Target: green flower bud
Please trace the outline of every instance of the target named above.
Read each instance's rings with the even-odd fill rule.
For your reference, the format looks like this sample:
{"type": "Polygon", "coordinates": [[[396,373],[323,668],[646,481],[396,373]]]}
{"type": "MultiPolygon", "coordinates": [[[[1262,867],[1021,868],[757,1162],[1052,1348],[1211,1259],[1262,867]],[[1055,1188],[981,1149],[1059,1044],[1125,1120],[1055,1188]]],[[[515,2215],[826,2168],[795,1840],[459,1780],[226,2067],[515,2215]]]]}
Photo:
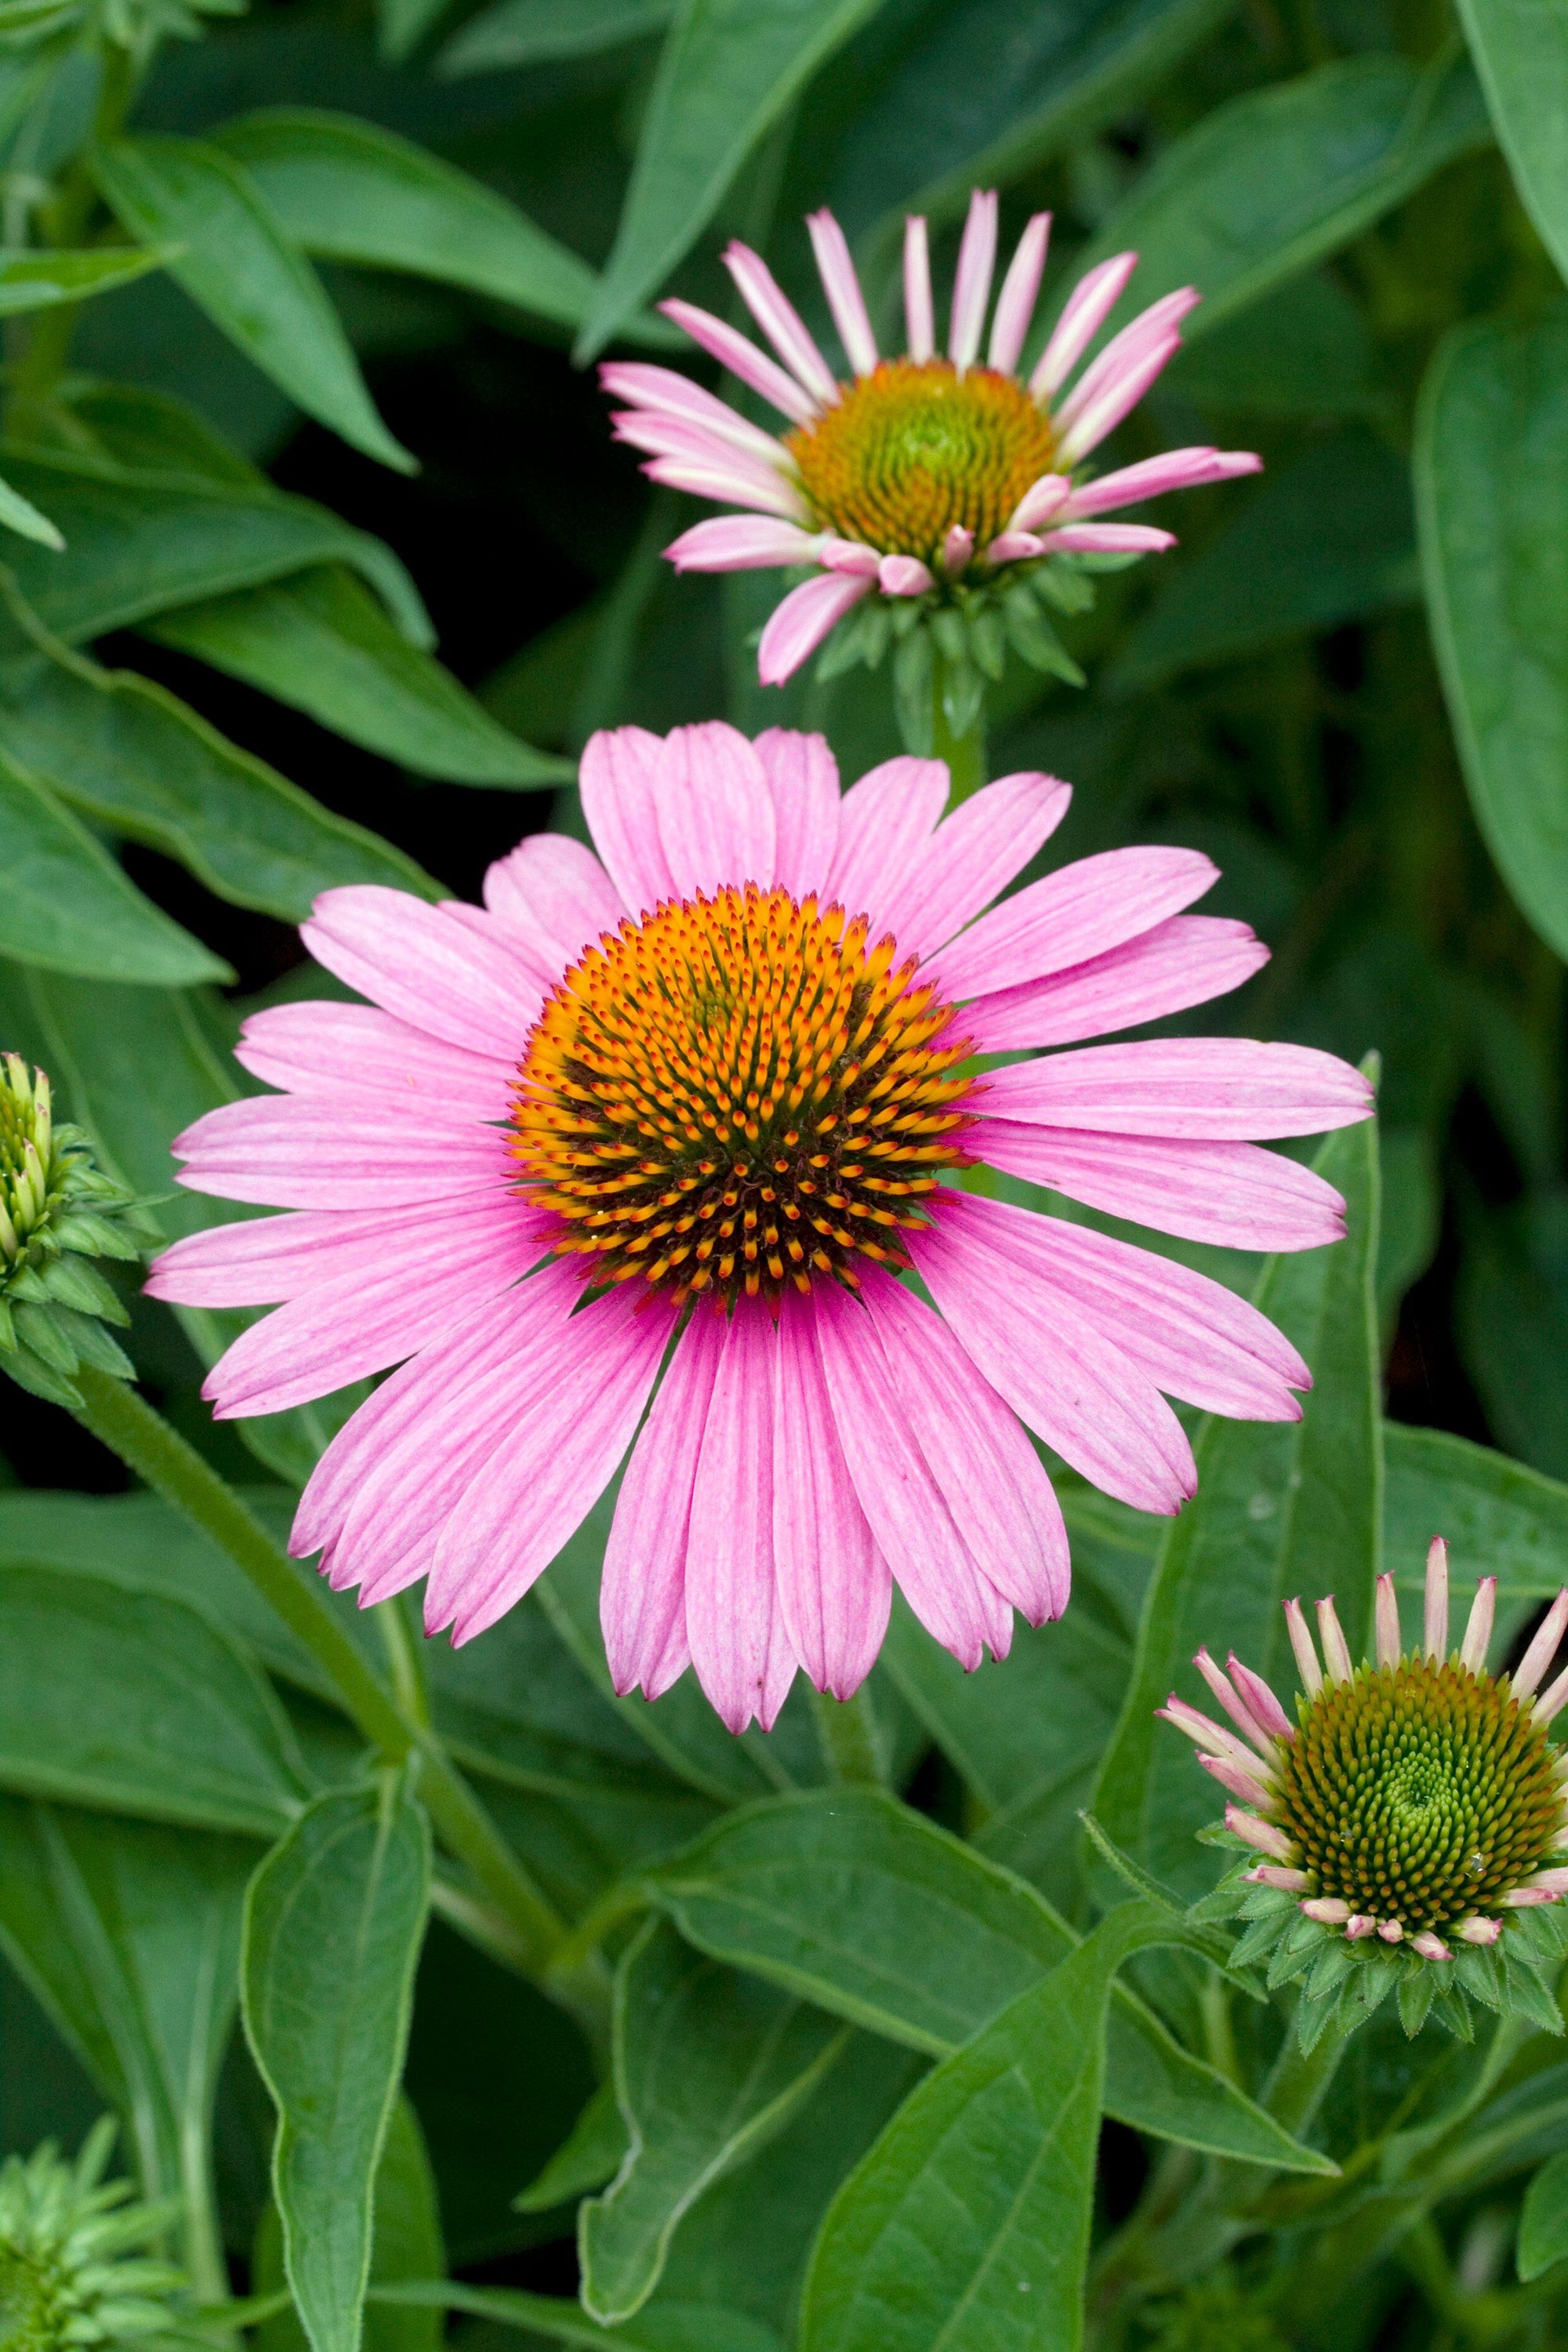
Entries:
{"type": "Polygon", "coordinates": [[[14,2155],[0,2165],[0,2352],[92,2352],[92,2347],[118,2346],[169,2329],[173,2322],[168,2298],[184,2285],[181,2273],[142,2251],[176,2218],[174,2205],[135,2202],[130,2182],[100,2180],[115,2137],[115,2124],[106,2117],[89,2134],[74,2163],[66,2163],[47,2143],[26,2159],[14,2155]]]}

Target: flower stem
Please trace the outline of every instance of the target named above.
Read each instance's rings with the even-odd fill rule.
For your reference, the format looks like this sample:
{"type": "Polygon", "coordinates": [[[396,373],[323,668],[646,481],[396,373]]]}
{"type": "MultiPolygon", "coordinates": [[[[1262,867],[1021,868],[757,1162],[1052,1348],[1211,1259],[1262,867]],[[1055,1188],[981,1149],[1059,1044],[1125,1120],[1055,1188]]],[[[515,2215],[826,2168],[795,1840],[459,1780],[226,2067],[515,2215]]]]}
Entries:
{"type": "Polygon", "coordinates": [[[881,1738],[867,1685],[863,1685],[844,1703],[825,1693],[812,1692],[821,1748],[831,1779],[840,1782],[884,1786],[886,1772],[881,1738]]]}
{"type": "Polygon", "coordinates": [[[388,1763],[397,1765],[416,1749],[420,1759],[419,1790],[437,1831],[453,1855],[465,1864],[513,1930],[529,1972],[542,1979],[566,1929],[429,1729],[405,1717],[370,1668],[317,1588],[276,1545],[242,1499],[184,1439],[129,1384],[84,1364],[76,1372],[81,1422],[144,1482],[194,1522],[237,1565],[327,1674],[355,1726],[388,1763]]]}
{"type": "Polygon", "coordinates": [[[1309,2053],[1301,2052],[1293,2032],[1287,2037],[1263,2095],[1263,2104],[1279,2123],[1298,2139],[1310,2126],[1348,2046],[1348,2036],[1327,2031],[1309,2053]]]}
{"type": "Polygon", "coordinates": [[[972,723],[963,733],[955,732],[949,722],[945,700],[947,666],[940,650],[933,648],[932,684],[932,756],[946,762],[950,774],[949,810],[965,800],[987,782],[984,704],[982,697],[972,723]]]}

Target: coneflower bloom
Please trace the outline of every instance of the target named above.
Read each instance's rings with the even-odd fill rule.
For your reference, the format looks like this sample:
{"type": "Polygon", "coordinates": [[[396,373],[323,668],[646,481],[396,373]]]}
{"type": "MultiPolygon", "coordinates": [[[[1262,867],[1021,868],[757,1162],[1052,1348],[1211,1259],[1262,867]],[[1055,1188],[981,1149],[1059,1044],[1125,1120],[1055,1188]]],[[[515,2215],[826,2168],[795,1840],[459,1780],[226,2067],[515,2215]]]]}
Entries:
{"type": "Polygon", "coordinates": [[[191,1235],[158,1261],[153,1292],[195,1305],[282,1304],[233,1344],[206,1383],[219,1417],[273,1412],[400,1364],[331,1443],[304,1494],[291,1543],[369,1602],[426,1577],[427,1625],[469,1639],[521,1599],[631,1453],[605,1559],[602,1619],[616,1687],[661,1693],[690,1662],[726,1723],[773,1722],[796,1669],[845,1697],[878,1654],[896,1580],[928,1629],[968,1666],[1007,1649],[1014,1608],[1037,1623],[1066,1605],[1069,1563],[1059,1508],[1026,1426],[1105,1489],[1148,1511],[1173,1513],[1195,1485],[1189,1443],[1162,1391],[1226,1414],[1292,1419],[1310,1374],[1295,1349],[1249,1305],[1179,1263],[943,1182],[981,1160],[1114,1214],[1201,1240],[1277,1251],[1336,1239],[1343,1205],[1326,1182],[1253,1139],[1301,1135],[1365,1117],[1366,1081],[1324,1052],[1225,1038],[1100,1045],[974,1076],[973,1056],[1104,1036],[1237,987],[1267,954],[1244,923],[1184,913],[1216,877],[1196,851],[1134,846],[1071,864],[984,911],[1061,820],[1068,788],[1033,772],[998,780],[945,818],[942,765],[899,757],[845,793],[820,737],[710,726],[596,735],[581,762],[582,803],[599,855],[563,836],[532,835],[489,871],[483,910],[365,885],[325,892],[301,932],[313,956],[371,1003],[294,1003],[247,1021],[238,1057],[281,1093],[219,1108],[177,1139],[188,1186],[290,1213],[191,1235]],[[936,1310],[898,1277],[913,1267],[936,1310]]]}
{"type": "MultiPolygon", "coordinates": [[[[1354,1667],[1331,1596],[1316,1604],[1321,1656],[1298,1599],[1284,1605],[1301,1688],[1293,1720],[1266,1681],[1231,1654],[1223,1673],[1205,1648],[1194,1663],[1228,1718],[1226,1726],[1173,1695],[1159,1714],[1197,1743],[1199,1762],[1226,1790],[1226,1829],[1247,1853],[1215,1907],[1252,1920],[1232,1957],[1237,1966],[1268,1957],[1271,1986],[1301,1978],[1309,2042],[1336,2011],[1352,2025],[1397,1983],[1408,2029],[1416,2030],[1445,1978],[1494,2006],[1519,2006],[1554,2032],[1562,2029],[1536,1971],[1554,1980],[1568,1931],[1533,1916],[1568,1894],[1568,1758],[1547,1739],[1547,1727],[1568,1701],[1568,1670],[1540,1689],[1568,1624],[1568,1589],[1558,1593],[1513,1675],[1488,1671],[1497,1580],[1481,1578],[1459,1645],[1449,1647],[1447,1546],[1438,1538],[1429,1549],[1421,1645],[1404,1652],[1393,1576],[1376,1580],[1374,1658],[1354,1667]]],[[[1463,2030],[1463,2006],[1438,2012],[1463,2030]]]]}
{"type": "Polygon", "coordinates": [[[807,220],[824,291],[852,378],[842,382],[759,255],[734,242],[722,257],[776,359],[712,314],[680,299],[659,306],[706,352],[788,421],[782,438],[763,431],[679,372],[618,361],[601,369],[605,388],[629,404],[616,415],[617,436],[651,456],[644,470],[660,483],[742,509],[689,529],[666,551],[678,569],[703,571],[811,567],[817,575],[794,589],[773,612],[759,644],[761,679],[782,684],[857,604],[875,591],[894,601],[1016,580],[1052,553],[1138,554],[1174,544],[1165,530],[1100,518],[1163,493],[1258,469],[1255,454],[1187,447],[1085,481],[1083,463],[1144,395],[1180,345],[1179,322],[1201,298],[1187,287],[1146,308],[1077,373],[1127,286],[1138,256],[1124,252],[1093,268],[1074,289],[1028,377],[1018,373],[1046,259],[1050,215],[1028,222],[990,310],[999,222],[995,192],[974,192],[958,260],[945,356],[938,354],[925,220],[908,220],[904,257],[906,351],[892,358],[880,355],[847,244],[830,212],[807,220]]]}

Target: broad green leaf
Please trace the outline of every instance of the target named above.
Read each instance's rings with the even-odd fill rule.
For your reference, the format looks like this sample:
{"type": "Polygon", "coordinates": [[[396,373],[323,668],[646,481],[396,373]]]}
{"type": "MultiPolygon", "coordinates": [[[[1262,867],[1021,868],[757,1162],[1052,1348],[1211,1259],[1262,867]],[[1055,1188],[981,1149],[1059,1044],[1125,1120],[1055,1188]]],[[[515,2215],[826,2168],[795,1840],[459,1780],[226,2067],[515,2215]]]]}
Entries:
{"type": "Polygon", "coordinates": [[[1365,312],[1331,272],[1321,269],[1291,279],[1194,344],[1184,344],[1161,380],[1163,387],[1215,410],[1263,416],[1348,417],[1375,415],[1386,407],[1389,394],[1382,383],[1365,312]]]}
{"type": "Polygon", "coordinates": [[[0,252],[0,318],[64,302],[75,302],[129,282],[174,259],[174,248],[108,247],[81,250],[0,252]]]}
{"type": "Polygon", "coordinates": [[[269,109],[226,124],[213,142],[246,170],[290,236],[304,250],[321,257],[381,267],[460,286],[571,328],[581,324],[591,306],[596,281],[590,267],[486,185],[396,134],[353,117],[308,109],[269,109]]]}
{"type": "Polygon", "coordinates": [[[573,778],[575,764],[535,751],[496,721],[437,661],[405,639],[356,578],[336,566],[311,568],[289,578],[162,614],[143,625],[145,635],[207,663],[302,710],[333,731],[419,773],[479,785],[525,788],[573,778]]]}
{"type": "MultiPolygon", "coordinates": [[[[1074,1931],[1026,1883],[880,1791],[842,1788],[750,1806],[727,1818],[685,1855],[645,1876],[645,1888],[692,1944],[731,1966],[752,1970],[870,2031],[929,2054],[947,2056],[1074,1948],[1074,1931]]],[[[1247,2160],[1311,2170],[1324,2168],[1215,2070],[1185,2053],[1142,2002],[1120,1990],[1111,2029],[1108,2110],[1137,2128],[1247,2160]]]]}
{"type": "Polygon", "coordinates": [[[24,963],[97,980],[159,986],[175,986],[231,977],[228,967],[136,889],[107,850],[8,750],[0,752],[0,953],[24,963]]]}
{"type": "MultiPolygon", "coordinates": [[[[433,2171],[416,2113],[405,2094],[399,2094],[394,2103],[374,2179],[369,2281],[372,2286],[443,2278],[447,2268],[433,2171]]],[[[363,2352],[438,2352],[443,2338],[438,2312],[430,2305],[369,2303],[364,2315],[363,2352]]],[[[269,2200],[263,2213],[252,2255],[250,2286],[252,2296],[275,2293],[286,2285],[282,2226],[276,2203],[269,2200]]],[[[290,2307],[258,2327],[253,2339],[257,2352],[303,2352],[307,2341],[295,2312],[290,2307]]]]}
{"type": "Polygon", "coordinates": [[[1363,1654],[1381,1556],[1383,1480],[1380,1366],[1374,1291],[1379,1218],[1376,1125],[1370,1120],[1329,1137],[1312,1164],[1346,1197],[1348,1238],[1340,1243],[1269,1260],[1256,1287],[1255,1301],[1303,1354],[1315,1381],[1298,1423],[1263,1423],[1206,1419],[1195,1445],[1199,1488],[1164,1537],[1150,1586],[1121,1720],[1106,1756],[1092,1810],[1110,1835],[1163,1880],[1195,1897],[1218,1874],[1193,1836],[1217,1813],[1215,1789],[1154,1714],[1171,1689],[1204,1696],[1190,1662],[1200,1644],[1222,1654],[1231,1647],[1284,1694],[1294,1686],[1281,1601],[1295,1594],[1334,1594],[1353,1655],[1363,1654]]]}
{"type": "Polygon", "coordinates": [[[215,2089],[236,2010],[241,1907],[258,1852],[251,1843],[0,1797],[0,1946],[124,2121],[128,2151],[146,2194],[183,2197],[182,2254],[198,2293],[210,2295],[228,2291],[213,2204],[209,2142],[215,2089]]]}
{"type": "Polygon", "coordinates": [[[614,2184],[581,2209],[579,2232],[584,2307],[605,2326],[628,2317],[645,2303],[658,2283],[671,2236],[685,2211],[709,2186],[777,2133],[812,2093],[843,2050],[848,2032],[821,2011],[695,1952],[662,1919],[648,1920],[628,1948],[617,1972],[615,2009],[615,2082],[629,2146],[614,2184]]]}
{"type": "Polygon", "coordinates": [[[25,546],[6,551],[8,562],[29,605],[58,637],[79,644],[167,609],[268,582],[316,565],[342,562],[358,572],[380,595],[408,641],[427,646],[434,640],[428,619],[408,573],[388,548],[312,503],[237,479],[226,484],[194,465],[184,478],[166,467],[126,467],[96,457],[6,444],[1,453],[7,478],[58,520],[67,543],[64,554],[47,554],[25,546]]]}
{"type": "Polygon", "coordinates": [[[629,2151],[629,2132],[618,2101],[614,2078],[605,2078],[582,2109],[565,2142],[556,2149],[540,2173],[513,2200],[516,2210],[524,2212],[546,2212],[605,2187],[620,2169],[629,2151]]]}
{"type": "Polygon", "coordinates": [[[1500,1610],[1548,1599],[1568,1580],[1568,1487],[1517,1461],[1450,1433],[1385,1423],[1384,1560],[1401,1586],[1414,1594],[1423,1584],[1426,1550],[1433,1534],[1443,1534],[1449,1543],[1455,1577],[1494,1573],[1498,1577],[1500,1610]]]}
{"type": "Polygon", "coordinates": [[[1083,2339],[1083,2298],[1106,2058],[1107,2002],[1117,1967],[1148,1944],[1183,1941],[1182,1927],[1138,1900],[1117,1907],[1087,1940],[920,2084],[832,2202],[805,2282],[801,2352],[1076,2352],[1083,2339]]]}
{"type": "Polygon", "coordinates": [[[1247,494],[1236,519],[1190,561],[1177,564],[1130,635],[1108,674],[1110,689],[1122,695],[1148,691],[1187,669],[1243,659],[1298,635],[1325,631],[1417,599],[1421,591],[1408,474],[1403,462],[1382,442],[1356,436],[1316,444],[1294,467],[1247,494]]]}
{"type": "Polygon", "coordinates": [[[272,2183],[283,2226],[286,2272],[312,2352],[357,2352],[372,2246],[373,2188],[403,2063],[416,1968],[426,1921],[431,1864],[429,1825],[404,1783],[384,1775],[377,1788],[330,1792],[309,1807],[255,1876],[247,1904],[242,1974],[244,2013],[249,2042],[279,2112],[272,2183]]]}
{"type": "Polygon", "coordinates": [[[413,470],[416,462],[389,434],[374,408],[341,322],[311,268],[246,170],[217,147],[195,140],[141,138],[120,141],[96,152],[92,165],[101,193],[129,231],[144,243],[177,240],[184,251],[167,264],[170,274],[229,339],[304,410],[366,454],[401,471],[413,470]]]}
{"type": "Polygon", "coordinates": [[[1458,12],[1498,136],[1521,198],[1563,276],[1568,277],[1568,52],[1561,12],[1550,0],[1458,0],[1458,12]]]}
{"type": "Polygon", "coordinates": [[[1538,1471],[1560,1478],[1568,1474],[1568,1191],[1559,1186],[1531,1194],[1503,1211],[1470,1217],[1455,1297],[1455,1322],[1463,1358],[1499,1442],[1538,1471]]]}
{"type": "Polygon", "coordinates": [[[372,2301],[376,2304],[421,2305],[456,2312],[574,2347],[622,2347],[625,2352],[784,2352],[780,2337],[765,2325],[742,2313],[718,2305],[669,2304],[645,2310],[626,2325],[605,2328],[588,2317],[576,2301],[514,2289],[435,2283],[372,2289],[372,2301]]]}
{"type": "Polygon", "coordinates": [[[1524,2199],[1518,2238],[1517,2264],[1520,2280],[1529,2283],[1568,2255],[1568,2155],[1567,2151],[1552,2158],[1531,2180],[1524,2199]]]}
{"type": "Polygon", "coordinates": [[[1441,60],[1424,76],[1400,57],[1367,55],[1324,65],[1296,79],[1242,95],[1206,114],[1152,165],[1097,232],[1074,274],[1129,247],[1140,254],[1140,266],[1112,322],[1183,285],[1195,284],[1205,299],[1183,327],[1188,341],[1213,330],[1261,296],[1350,242],[1447,163],[1489,139],[1484,104],[1467,59],[1441,60]]]}
{"type": "Polygon", "coordinates": [[[83,1804],[148,1819],[263,1837],[276,1835],[299,1810],[302,1785],[287,1724],[262,1675],[217,1623],[195,1608],[125,1580],[12,1559],[0,1569],[0,1785],[24,1795],[83,1804]]]}
{"type": "Polygon", "coordinates": [[[616,239],[576,348],[580,362],[595,356],[663,281],[709,223],[743,161],[819,68],[880,5],[880,0],[680,0],[650,95],[616,239]]]}
{"type": "Polygon", "coordinates": [[[1417,518],[1432,635],[1472,805],[1488,845],[1523,914],[1561,955],[1568,947],[1568,303],[1528,323],[1487,324],[1460,330],[1440,346],[1422,387],[1415,457],[1417,518]]]}
{"type": "Polygon", "coordinates": [[[676,0],[500,0],[470,19],[442,50],[436,62],[436,71],[449,79],[483,71],[496,71],[594,53],[664,30],[675,13],[676,0]]]}
{"type": "MultiPolygon", "coordinates": [[[[14,755],[79,811],[121,835],[150,845],[179,861],[218,897],[295,924],[304,919],[320,891],[344,884],[379,882],[435,898],[441,890],[412,860],[376,835],[326,809],[265,763],[234,744],[164,688],[127,670],[106,670],[61,648],[61,653],[4,719],[14,755]]],[[[402,646],[412,661],[427,658],[402,646]]]]}

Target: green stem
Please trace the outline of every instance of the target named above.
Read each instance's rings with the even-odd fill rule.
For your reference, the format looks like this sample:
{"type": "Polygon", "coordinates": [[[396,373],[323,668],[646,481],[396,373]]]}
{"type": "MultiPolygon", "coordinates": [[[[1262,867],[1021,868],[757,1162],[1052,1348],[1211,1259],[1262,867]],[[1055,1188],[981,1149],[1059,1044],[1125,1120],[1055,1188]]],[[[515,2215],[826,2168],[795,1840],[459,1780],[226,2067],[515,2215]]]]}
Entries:
{"type": "Polygon", "coordinates": [[[839,1782],[885,1786],[886,1773],[881,1739],[868,1686],[864,1685],[843,1703],[824,1693],[813,1693],[820,1745],[831,1779],[839,1782]]]}
{"type": "Polygon", "coordinates": [[[542,1979],[566,1929],[429,1729],[405,1717],[342,1627],[315,1581],[301,1574],[221,1476],[127,1383],[83,1364],[77,1372],[81,1423],[149,1486],[205,1532],[240,1569],[328,1675],[350,1718],[386,1761],[396,1766],[416,1749],[420,1759],[420,1792],[435,1826],[451,1853],[466,1864],[514,1931],[529,1973],[542,1979]]]}
{"type": "Polygon", "coordinates": [[[949,809],[954,808],[987,782],[984,705],[983,697],[971,726],[961,734],[952,730],[946,709],[946,664],[940,649],[933,647],[932,690],[932,756],[946,762],[950,774],[949,809]]]}
{"type": "MultiPolygon", "coordinates": [[[[58,304],[39,313],[30,326],[26,348],[13,373],[6,428],[14,436],[22,428],[27,413],[47,402],[63,374],[81,303],[58,304]]],[[[104,40],[100,52],[101,80],[88,146],[96,147],[115,140],[122,131],[141,76],[134,58],[116,41],[104,40]]],[[[97,186],[84,156],[79,153],[64,174],[57,198],[40,217],[48,246],[61,249],[79,246],[87,234],[97,201],[97,186]]]]}
{"type": "Polygon", "coordinates": [[[1293,2032],[1287,2037],[1264,2093],[1262,2104],[1294,2137],[1300,2138],[1311,2125],[1348,2047],[1348,2036],[1327,2031],[1310,2053],[1301,2052],[1293,2032]]]}

